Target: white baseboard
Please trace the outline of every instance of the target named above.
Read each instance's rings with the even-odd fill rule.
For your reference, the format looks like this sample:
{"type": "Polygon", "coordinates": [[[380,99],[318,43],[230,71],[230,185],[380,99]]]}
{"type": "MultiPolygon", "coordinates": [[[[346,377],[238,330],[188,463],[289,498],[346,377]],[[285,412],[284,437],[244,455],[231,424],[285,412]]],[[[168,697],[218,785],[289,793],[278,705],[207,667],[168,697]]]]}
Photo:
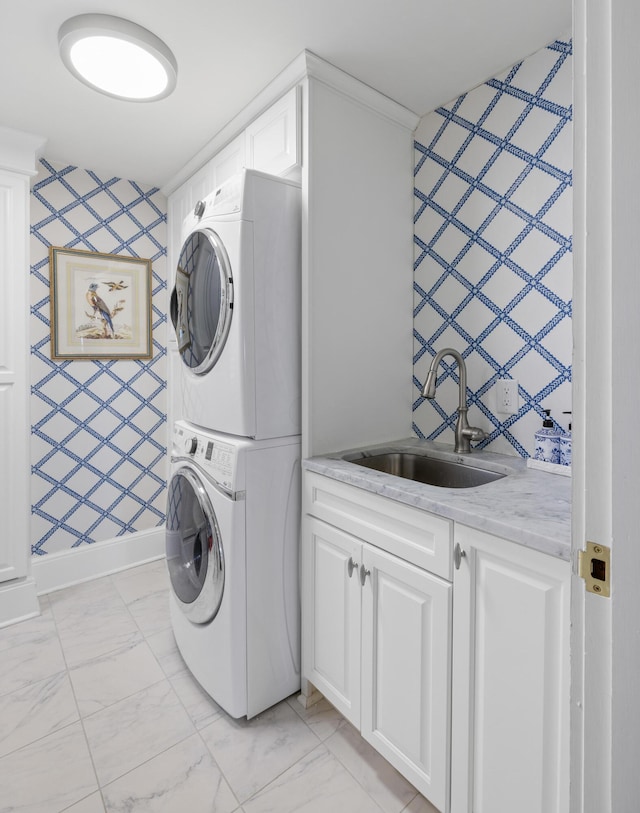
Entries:
{"type": "Polygon", "coordinates": [[[36,585],[37,594],[41,595],[94,579],[160,558],[165,555],[165,526],[146,530],[102,542],[98,542],[58,553],[50,554],[32,559],[31,572],[36,585]]]}
{"type": "Polygon", "coordinates": [[[0,628],[39,615],[40,609],[36,593],[36,585],[32,576],[27,578],[0,585],[0,628]]]}

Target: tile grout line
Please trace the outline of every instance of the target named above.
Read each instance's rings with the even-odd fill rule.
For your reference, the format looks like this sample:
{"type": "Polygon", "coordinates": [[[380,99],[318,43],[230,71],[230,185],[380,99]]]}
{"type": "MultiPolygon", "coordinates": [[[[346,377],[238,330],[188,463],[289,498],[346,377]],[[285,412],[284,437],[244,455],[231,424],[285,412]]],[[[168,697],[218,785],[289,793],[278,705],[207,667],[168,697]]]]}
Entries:
{"type": "MultiPolygon", "coordinates": [[[[155,655],[152,649],[152,653],[156,659],[159,665],[161,670],[165,676],[165,678],[171,687],[171,688],[185,712],[185,713],[194,726],[194,730],[206,752],[210,757],[220,773],[220,776],[224,778],[224,780],[228,786],[231,793],[238,803],[238,807],[235,809],[236,811],[241,810],[242,804],[238,799],[235,792],[232,787],[227,777],[221,767],[218,763],[201,734],[202,729],[198,728],[192,718],[182,698],[172,685],[171,678],[172,676],[169,676],[166,671],[160,663],[155,655]]],[[[186,672],[190,675],[193,680],[195,680],[192,675],[185,663],[186,672]]],[[[143,633],[145,641],[151,650],[147,640],[147,636],[143,633]]],[[[173,631],[170,626],[168,629],[173,636],[173,631]]],[[[170,748],[166,748],[162,753],[164,753],[170,748]]],[[[176,677],[180,673],[177,673],[172,677],[176,677]]],[[[216,721],[214,720],[209,724],[212,724],[216,721]]],[[[185,738],[179,742],[184,742],[185,738]]],[[[157,634],[156,632],[151,634],[157,634]]],[[[188,736],[194,736],[192,734],[188,736]]],[[[168,595],[167,598],[168,601],[168,595]]]]}
{"type": "MultiPolygon", "coordinates": [[[[186,702],[173,686],[172,679],[182,672],[169,676],[166,669],[160,662],[159,658],[151,647],[148,638],[166,632],[172,635],[171,627],[146,633],[138,624],[129,607],[117,587],[113,582],[113,576],[109,575],[107,579],[111,582],[122,604],[127,608],[129,616],[133,621],[160,672],[163,676],[162,680],[155,681],[140,691],[145,691],[165,681],[191,724],[192,731],[165,748],[159,753],[152,756],[103,785],[99,781],[94,755],[90,746],[85,725],[85,721],[99,713],[131,698],[140,692],[133,692],[104,707],[85,716],[80,713],[79,704],[64,646],[60,637],[59,624],[54,611],[52,603],[48,601],[48,611],[53,622],[53,630],[63,658],[64,670],[40,680],[49,680],[58,675],[64,675],[69,682],[78,719],[55,730],[61,731],[77,722],[81,724],[85,742],[93,770],[97,788],[101,798],[104,810],[107,809],[105,791],[110,785],[122,779],[197,734],[200,744],[204,749],[203,753],[208,754],[228,788],[237,805],[234,809],[235,813],[243,813],[245,805],[254,800],[271,786],[279,781],[283,775],[295,768],[321,745],[326,753],[351,777],[371,801],[377,810],[384,811],[384,809],[358,778],[343,761],[338,754],[333,753],[326,743],[339,729],[340,725],[323,739],[309,722],[289,701],[296,702],[296,693],[282,701],[291,711],[297,719],[304,723],[306,730],[312,734],[315,744],[291,764],[269,779],[263,786],[256,790],[244,801],[240,802],[232,786],[201,733],[213,724],[225,714],[224,710],[220,710],[221,714],[210,722],[200,728],[197,727],[195,717],[189,712],[186,702]]],[[[398,813],[404,813],[420,794],[414,788],[415,794],[398,813]]],[[[75,801],[63,810],[67,811],[92,795],[97,791],[93,790],[86,796],[75,801]]],[[[106,653],[78,664],[74,669],[93,660],[110,656],[117,648],[106,653]]],[[[164,592],[166,588],[155,590],[137,597],[142,598],[157,593],[164,592]]],[[[23,747],[28,747],[50,735],[46,734],[23,747]]],[[[197,681],[193,677],[187,667],[186,672],[198,687],[197,681]]],[[[22,749],[14,749],[11,753],[16,753],[22,749]]],[[[34,681],[30,686],[41,681],[34,681]]]]}
{"type": "MultiPolygon", "coordinates": [[[[242,804],[239,800],[226,775],[210,750],[201,733],[203,729],[197,727],[186,706],[182,698],[172,685],[171,677],[175,677],[179,674],[183,674],[185,671],[195,682],[195,679],[185,663],[185,668],[184,672],[178,673],[175,675],[169,676],[164,668],[157,658],[153,650],[151,650],[154,657],[158,663],[162,672],[165,676],[165,678],[170,685],[172,690],[175,694],[185,713],[194,726],[194,730],[206,752],[210,757],[227,785],[238,805],[235,811],[239,811],[242,810],[242,804]]],[[[143,636],[146,643],[151,648],[147,640],[147,635],[143,632],[143,636]]],[[[167,628],[173,636],[173,631],[171,627],[167,628]]],[[[209,725],[216,723],[213,719],[209,725]]],[[[179,651],[176,644],[176,649],[180,655],[179,651]]],[[[166,749],[161,753],[165,753],[167,749],[166,749]]],[[[167,600],[170,598],[167,594],[167,600]]],[[[151,634],[157,634],[157,631],[151,634]]],[[[184,743],[184,739],[180,741],[184,743]]],[[[206,728],[207,726],[202,727],[206,728]]]]}
{"type": "MultiPolygon", "coordinates": [[[[81,726],[87,749],[90,758],[94,773],[98,792],[99,792],[104,810],[106,811],[107,809],[106,803],[103,791],[103,787],[107,787],[108,783],[104,786],[100,783],[93,753],[88,738],[84,722],[87,719],[102,710],[95,712],[91,715],[87,715],[87,718],[83,717],[80,711],[79,705],[74,685],[71,678],[70,669],[67,660],[66,653],[59,634],[58,624],[52,604],[49,602],[51,613],[62,654],[66,669],[66,674],[68,678],[75,704],[81,726]]],[[[157,659],[149,646],[145,635],[140,628],[130,611],[128,606],[122,597],[116,586],[112,581],[112,576],[108,575],[106,578],[113,586],[123,606],[126,610],[129,616],[140,633],[152,656],[157,664],[157,659]]],[[[115,649],[98,657],[104,657],[105,655],[109,655],[113,652],[118,651],[115,649]]],[[[105,707],[105,708],[109,708],[117,704],[120,700],[105,707]]],[[[122,699],[128,699],[138,692],[135,692],[122,699]]],[[[159,669],[164,675],[164,671],[158,662],[159,669]]],[[[164,681],[158,681],[151,685],[157,685],[164,681]]],[[[164,679],[171,685],[165,674],[164,679]]],[[[82,800],[81,798],[72,804],[76,804],[82,800]]],[[[86,663],[96,659],[91,659],[82,663],[86,663]]],[[[122,777],[118,777],[111,781],[116,781],[122,777]]],[[[132,771],[129,771],[121,776],[123,776],[132,771]]],[[[88,798],[91,794],[86,797],[82,799],[88,798]]],[[[172,692],[174,688],[171,686],[172,692]]],[[[135,768],[130,769],[135,771],[135,768]]],[[[69,810],[69,807],[64,809],[69,810]]],[[[64,811],[60,812],[64,813],[64,811]]]]}
{"type": "MultiPolygon", "coordinates": [[[[137,621],[131,612],[127,603],[122,596],[113,580],[114,574],[110,574],[105,577],[113,586],[128,615],[131,619],[142,638],[157,665],[164,676],[162,680],[156,681],[143,689],[126,696],[93,713],[84,718],[81,715],[81,721],[83,725],[83,730],[94,769],[96,773],[96,779],[104,808],[106,812],[107,808],[106,801],[104,796],[103,789],[108,787],[111,784],[119,780],[130,773],[168,750],[194,734],[188,735],[172,745],[165,749],[161,752],[151,757],[138,765],[134,766],[128,771],[113,779],[109,782],[103,785],[100,781],[96,769],[92,750],[90,746],[84,725],[84,720],[89,718],[98,713],[112,707],[125,700],[129,699],[137,694],[141,691],[145,691],[166,681],[175,694],[175,691],[169,680],[148,643],[146,635],[140,627],[137,621]]],[[[159,591],[152,591],[138,598],[145,597],[159,591]]],[[[114,649],[104,655],[109,655],[118,650],[114,649]]],[[[88,663],[91,661],[86,661],[83,663],[88,663]]],[[[75,697],[75,689],[74,692],[74,699],[75,697]]],[[[178,699],[180,701],[179,696],[178,699]]]]}
{"type": "MultiPolygon", "coordinates": [[[[303,760],[307,758],[314,751],[320,746],[325,744],[319,740],[308,752],[299,757],[296,761],[276,775],[253,793],[241,803],[242,806],[252,801],[253,800],[266,789],[274,783],[282,776],[297,765],[303,760]]],[[[315,732],[312,732],[316,738],[315,732]]],[[[324,746],[327,751],[326,746],[324,746]]]]}
{"type": "MultiPolygon", "coordinates": [[[[193,732],[180,739],[157,754],[153,755],[143,762],[133,767],[128,771],[117,777],[105,785],[100,787],[101,792],[105,788],[143,766],[190,738],[197,735],[205,750],[209,755],[229,786],[231,791],[231,788],[226,777],[205,743],[201,736],[200,731],[196,726],[194,721],[180,696],[173,686],[171,678],[167,673],[158,659],[155,653],[148,642],[148,634],[141,629],[135,618],[129,609],[129,605],[125,602],[116,586],[113,585],[122,599],[129,613],[141,634],[143,639],[164,677],[162,681],[158,681],[151,685],[157,685],[162,682],[166,681],[182,707],[186,715],[193,727],[193,732]]],[[[149,595],[163,591],[158,589],[137,598],[144,598],[149,595]]],[[[167,630],[157,630],[149,634],[154,635],[167,630]]],[[[233,795],[240,806],[240,804],[232,790],[233,795]]],[[[171,630],[170,627],[165,629],[171,630]]],[[[103,796],[103,804],[104,802],[104,794],[103,796]]],[[[163,590],[168,589],[163,587],[163,590]]],[[[134,696],[129,694],[129,697],[134,696]]],[[[113,575],[108,578],[112,578],[113,575]]]]}
{"type": "MultiPolygon", "coordinates": [[[[84,738],[87,751],[90,759],[94,774],[97,790],[100,794],[100,796],[104,810],[106,811],[106,807],[101,790],[94,758],[85,729],[84,721],[81,714],[73,682],[71,678],[70,671],[64,647],[59,633],[58,624],[53,607],[50,603],[51,612],[66,669],[67,678],[68,678],[82,731],[84,738]]],[[[83,799],[80,799],[72,804],[76,804],[83,799]]],[[[93,794],[88,794],[84,799],[93,794]]],[[[70,805],[67,810],[74,805],[70,805]]]]}
{"type": "MultiPolygon", "coordinates": [[[[67,653],[60,634],[59,620],[56,615],[54,608],[55,602],[50,601],[48,594],[44,594],[40,599],[47,598],[42,604],[40,615],[33,618],[44,618],[52,622],[53,633],[41,633],[48,638],[55,638],[61,654],[63,667],[47,675],[36,680],[30,680],[1,696],[8,697],[14,693],[24,691],[43,683],[59,678],[67,681],[70,689],[76,715],[75,719],[48,732],[17,748],[13,748],[0,757],[0,760],[18,753],[24,749],[34,746],[51,736],[67,729],[79,723],[81,728],[91,764],[96,785],[95,789],[85,796],[73,802],[62,810],[68,810],[99,791],[101,796],[103,805],[106,809],[102,787],[99,780],[93,753],[88,740],[84,721],[104,709],[100,709],[88,715],[83,716],[80,711],[77,694],[71,675],[73,670],[98,659],[108,657],[123,647],[119,647],[79,663],[72,667],[69,663],[67,653]]],[[[163,676],[162,680],[156,681],[147,688],[157,685],[165,680],[177,696],[165,672],[160,665],[147,640],[147,636],[141,629],[120,592],[114,583],[114,588],[118,598],[140,635],[140,643],[144,642],[163,676]]],[[[105,709],[131,697],[137,693],[133,693],[108,705],[105,709]]],[[[57,592],[72,589],[73,585],[57,592]]],[[[194,731],[187,736],[191,736],[197,731],[194,724],[194,731]]],[[[105,578],[111,582],[111,575],[105,578]]],[[[144,594],[150,595],[160,590],[144,594]]],[[[177,742],[182,742],[184,738],[177,742]]]]}

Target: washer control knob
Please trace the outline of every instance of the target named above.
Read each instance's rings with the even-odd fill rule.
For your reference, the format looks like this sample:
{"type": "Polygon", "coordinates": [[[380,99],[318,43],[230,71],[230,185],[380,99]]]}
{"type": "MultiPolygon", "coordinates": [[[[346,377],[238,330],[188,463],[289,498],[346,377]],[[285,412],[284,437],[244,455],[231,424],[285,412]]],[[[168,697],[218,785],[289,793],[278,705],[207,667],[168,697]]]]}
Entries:
{"type": "Polygon", "coordinates": [[[184,444],[185,452],[190,455],[194,454],[197,448],[198,442],[196,437],[192,437],[186,439],[184,444]]]}
{"type": "Polygon", "coordinates": [[[206,206],[204,202],[201,200],[196,203],[194,210],[194,215],[199,218],[201,218],[205,211],[206,206]]]}

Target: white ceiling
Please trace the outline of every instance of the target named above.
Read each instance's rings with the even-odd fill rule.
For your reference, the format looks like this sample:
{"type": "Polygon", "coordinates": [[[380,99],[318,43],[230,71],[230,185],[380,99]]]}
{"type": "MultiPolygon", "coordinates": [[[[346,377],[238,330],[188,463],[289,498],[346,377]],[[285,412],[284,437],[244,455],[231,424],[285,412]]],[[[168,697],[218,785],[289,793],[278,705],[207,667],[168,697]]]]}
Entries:
{"type": "Polygon", "coordinates": [[[46,156],[51,160],[73,164],[109,177],[116,175],[143,183],[162,186],[271,80],[305,48],[421,115],[476,85],[571,30],[571,0],[251,0],[30,0],[0,0],[0,124],[47,137],[46,156]],[[57,30],[68,17],[90,12],[120,15],[144,26],[168,43],[178,62],[178,85],[171,98],[143,105],[118,101],[92,91],[66,71],[57,53],[57,30]]]}

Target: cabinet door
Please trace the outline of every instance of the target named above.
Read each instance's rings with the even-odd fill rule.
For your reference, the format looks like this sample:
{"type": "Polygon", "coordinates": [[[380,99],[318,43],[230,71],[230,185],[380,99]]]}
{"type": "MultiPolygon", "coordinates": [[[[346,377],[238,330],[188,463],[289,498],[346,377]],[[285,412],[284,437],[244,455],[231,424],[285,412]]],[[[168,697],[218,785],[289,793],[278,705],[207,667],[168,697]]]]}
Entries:
{"type": "Polygon", "coordinates": [[[569,616],[570,564],[512,543],[457,525],[456,538],[465,554],[454,577],[452,756],[452,813],[564,813],[568,810],[569,616]]]}
{"type": "Polygon", "coordinates": [[[449,777],[451,584],[431,574],[368,545],[364,545],[363,561],[366,575],[362,596],[362,735],[438,808],[445,812],[448,804],[449,777]]]}
{"type": "Polygon", "coordinates": [[[214,157],[210,162],[212,170],[213,185],[208,194],[216,189],[235,175],[240,173],[245,164],[245,134],[243,132],[218,153],[214,157]]]}
{"type": "Polygon", "coordinates": [[[294,87],[279,100],[272,105],[246,128],[246,166],[276,175],[283,175],[292,171],[300,162],[300,88],[294,87]]]}
{"type": "Polygon", "coordinates": [[[303,567],[303,676],[314,684],[339,711],[356,726],[360,726],[360,646],[361,590],[358,578],[361,544],[357,539],[312,517],[306,516],[303,521],[302,561],[303,567]]]}

